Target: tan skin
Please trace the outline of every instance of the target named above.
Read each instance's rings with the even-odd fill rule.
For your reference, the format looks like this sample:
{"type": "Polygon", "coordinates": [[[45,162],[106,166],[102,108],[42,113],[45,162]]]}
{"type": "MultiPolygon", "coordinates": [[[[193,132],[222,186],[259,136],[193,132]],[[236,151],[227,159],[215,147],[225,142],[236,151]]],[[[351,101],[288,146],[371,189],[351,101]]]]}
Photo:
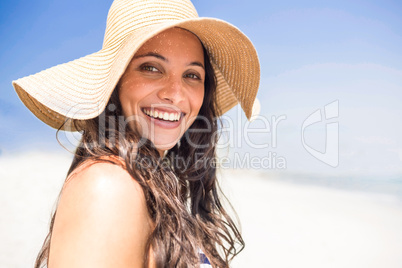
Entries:
{"type": "MultiPolygon", "coordinates": [[[[148,214],[144,194],[137,181],[132,178],[124,168],[108,163],[84,163],[70,175],[63,188],[58,206],[51,240],[49,258],[49,268],[61,268],[84,267],[89,268],[144,267],[144,261],[146,242],[152,230],[152,222],[148,214]]],[[[173,146],[195,119],[203,103],[205,74],[203,49],[198,38],[189,32],[178,28],[172,28],[149,40],[139,49],[127,68],[119,84],[119,96],[125,117],[133,117],[142,134],[153,141],[161,155],[173,146]],[[156,106],[162,112],[177,113],[182,116],[179,122],[164,122],[157,124],[145,113],[144,108],[156,106]]],[[[154,266],[151,258],[150,267],[154,266]]]]}
{"type": "Polygon", "coordinates": [[[153,141],[160,153],[173,147],[195,119],[199,112],[203,101],[205,73],[203,49],[198,38],[189,32],[178,28],[173,28],[158,35],[146,43],[140,48],[127,68],[119,83],[119,96],[125,117],[131,119],[130,123],[136,124],[142,135],[153,141]],[[143,111],[150,110],[164,114],[180,115],[180,121],[165,121],[160,124],[160,120],[154,120],[143,111]]]}

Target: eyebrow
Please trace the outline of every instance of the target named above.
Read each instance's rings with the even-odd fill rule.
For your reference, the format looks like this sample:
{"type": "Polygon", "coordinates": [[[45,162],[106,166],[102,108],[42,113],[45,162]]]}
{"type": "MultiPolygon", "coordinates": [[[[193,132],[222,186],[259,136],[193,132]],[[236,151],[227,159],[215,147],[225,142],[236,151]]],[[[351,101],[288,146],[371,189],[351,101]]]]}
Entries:
{"type": "Polygon", "coordinates": [[[194,61],[196,62],[192,62],[188,65],[193,66],[198,66],[204,69],[205,71],[205,69],[204,65],[200,62],[198,61],[194,61]]]}
{"type": "MultiPolygon", "coordinates": [[[[134,60],[135,59],[146,57],[155,57],[163,61],[168,62],[170,61],[163,56],[157,53],[153,52],[148,52],[148,53],[140,55],[134,56],[134,60]]],[[[194,61],[187,65],[192,66],[198,66],[204,69],[205,71],[205,69],[204,65],[200,62],[198,61],[194,61]]]]}
{"type": "Polygon", "coordinates": [[[168,62],[168,60],[164,57],[161,55],[157,53],[152,52],[148,52],[148,53],[140,55],[134,56],[134,59],[146,57],[153,56],[151,57],[155,57],[162,60],[166,62],[168,62]]]}

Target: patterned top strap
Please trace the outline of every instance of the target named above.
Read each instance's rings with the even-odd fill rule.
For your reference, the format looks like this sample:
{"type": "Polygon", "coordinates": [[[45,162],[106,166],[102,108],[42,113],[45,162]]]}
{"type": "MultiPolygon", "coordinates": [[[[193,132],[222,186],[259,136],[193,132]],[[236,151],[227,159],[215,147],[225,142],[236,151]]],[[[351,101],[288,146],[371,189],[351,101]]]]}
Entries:
{"type": "Polygon", "coordinates": [[[205,254],[200,250],[199,254],[200,258],[200,264],[201,262],[200,268],[212,268],[212,266],[209,261],[205,254]]]}

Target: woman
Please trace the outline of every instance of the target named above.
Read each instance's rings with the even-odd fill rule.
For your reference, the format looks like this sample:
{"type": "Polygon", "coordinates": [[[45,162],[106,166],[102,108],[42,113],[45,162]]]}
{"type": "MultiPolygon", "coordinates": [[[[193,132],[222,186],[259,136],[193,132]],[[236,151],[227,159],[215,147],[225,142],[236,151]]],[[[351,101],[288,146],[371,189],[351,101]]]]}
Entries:
{"type": "Polygon", "coordinates": [[[219,199],[216,178],[215,148],[217,139],[217,118],[239,102],[249,119],[259,83],[259,63],[254,47],[244,34],[228,23],[211,18],[199,18],[191,2],[183,0],[148,1],[144,0],[115,0],[110,8],[104,42],[102,50],[77,60],[48,69],[37,74],[14,81],[13,85],[24,104],[40,119],[54,128],[82,132],[82,138],[60,195],[57,208],[52,218],[49,234],[37,259],[36,268],[46,263],[48,267],[198,267],[228,267],[231,259],[245,246],[238,229],[223,208],[219,199]]]}

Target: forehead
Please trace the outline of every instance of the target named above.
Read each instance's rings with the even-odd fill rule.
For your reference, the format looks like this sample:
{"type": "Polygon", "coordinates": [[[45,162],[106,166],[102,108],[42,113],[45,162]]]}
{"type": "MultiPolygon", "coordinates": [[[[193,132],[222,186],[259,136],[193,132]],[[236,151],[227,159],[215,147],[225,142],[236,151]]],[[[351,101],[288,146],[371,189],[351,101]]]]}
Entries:
{"type": "Polygon", "coordinates": [[[136,54],[140,54],[148,52],[162,53],[163,52],[167,53],[172,52],[180,52],[184,54],[190,53],[196,55],[201,53],[201,56],[203,56],[203,51],[201,43],[197,36],[190,32],[186,30],[179,28],[172,28],[162,32],[150,39],[138,50],[136,54]]]}

